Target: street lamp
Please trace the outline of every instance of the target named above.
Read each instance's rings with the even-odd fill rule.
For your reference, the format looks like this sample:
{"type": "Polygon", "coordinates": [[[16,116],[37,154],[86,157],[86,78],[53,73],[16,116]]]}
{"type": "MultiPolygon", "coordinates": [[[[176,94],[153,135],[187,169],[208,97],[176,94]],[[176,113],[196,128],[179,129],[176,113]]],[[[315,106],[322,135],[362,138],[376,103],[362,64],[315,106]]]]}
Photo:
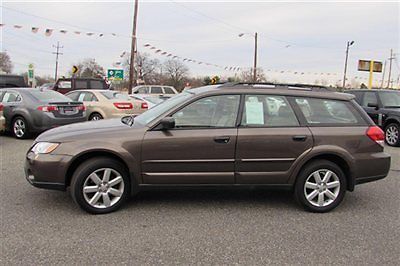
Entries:
{"type": "Polygon", "coordinates": [[[347,42],[346,53],[345,62],[344,71],[343,86],[343,90],[345,87],[346,79],[347,65],[348,59],[349,47],[353,45],[354,43],[354,41],[349,41],[347,42]]]}
{"type": "Polygon", "coordinates": [[[258,35],[256,31],[255,34],[244,33],[240,33],[238,36],[238,37],[242,37],[247,34],[253,37],[254,37],[255,43],[254,57],[253,74],[253,82],[257,82],[257,75],[256,71],[257,65],[257,35],[258,35]]]}

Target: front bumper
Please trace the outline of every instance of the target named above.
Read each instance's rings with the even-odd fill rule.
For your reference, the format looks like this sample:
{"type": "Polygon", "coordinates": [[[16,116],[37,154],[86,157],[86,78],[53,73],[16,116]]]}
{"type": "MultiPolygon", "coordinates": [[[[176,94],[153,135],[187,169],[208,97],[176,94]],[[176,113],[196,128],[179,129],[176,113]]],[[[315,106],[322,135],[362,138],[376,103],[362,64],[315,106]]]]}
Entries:
{"type": "Polygon", "coordinates": [[[25,176],[28,182],[35,187],[49,189],[62,190],[66,190],[65,178],[67,171],[67,167],[69,162],[72,157],[67,155],[43,154],[35,154],[32,152],[28,152],[26,158],[24,170],[25,170],[25,176]]]}

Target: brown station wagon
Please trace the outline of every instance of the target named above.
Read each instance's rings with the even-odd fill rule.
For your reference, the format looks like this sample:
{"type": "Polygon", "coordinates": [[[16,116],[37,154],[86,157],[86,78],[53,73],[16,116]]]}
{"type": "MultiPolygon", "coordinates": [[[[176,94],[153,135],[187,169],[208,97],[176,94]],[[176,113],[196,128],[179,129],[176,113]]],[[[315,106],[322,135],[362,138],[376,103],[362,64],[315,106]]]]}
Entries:
{"type": "Polygon", "coordinates": [[[69,186],[73,198],[80,207],[91,213],[106,213],[118,209],[129,196],[144,190],[172,187],[199,187],[222,186],[249,187],[260,186],[293,190],[296,199],[305,209],[316,212],[327,212],[338,206],[347,191],[353,191],[355,185],[387,177],[390,165],[390,155],[384,152],[384,134],[354,100],[354,96],[326,91],[318,88],[264,84],[226,84],[209,86],[188,90],[169,99],[163,103],[136,117],[81,123],[55,128],[40,135],[28,151],[25,169],[27,180],[35,187],[64,190],[69,186]]]}

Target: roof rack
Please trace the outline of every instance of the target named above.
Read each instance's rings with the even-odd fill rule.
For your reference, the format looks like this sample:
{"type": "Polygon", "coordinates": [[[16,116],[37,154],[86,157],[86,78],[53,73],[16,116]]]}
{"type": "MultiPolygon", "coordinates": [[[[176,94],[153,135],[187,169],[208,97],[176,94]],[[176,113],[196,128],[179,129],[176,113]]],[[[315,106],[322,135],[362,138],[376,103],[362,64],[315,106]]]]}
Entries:
{"type": "Polygon", "coordinates": [[[284,88],[296,90],[300,90],[319,91],[329,91],[327,92],[334,91],[325,86],[309,84],[301,84],[281,83],[259,82],[238,82],[236,83],[225,83],[220,86],[220,88],[224,87],[245,86],[251,86],[257,88],[284,88]]]}

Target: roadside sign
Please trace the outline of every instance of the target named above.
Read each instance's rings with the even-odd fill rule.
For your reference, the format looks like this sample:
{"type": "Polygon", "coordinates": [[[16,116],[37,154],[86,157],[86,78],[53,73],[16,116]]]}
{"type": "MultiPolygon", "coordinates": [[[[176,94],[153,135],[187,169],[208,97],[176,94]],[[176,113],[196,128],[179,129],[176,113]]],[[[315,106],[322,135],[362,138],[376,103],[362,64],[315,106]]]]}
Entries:
{"type": "Polygon", "coordinates": [[[34,66],[33,64],[29,64],[28,67],[28,82],[33,84],[34,80],[34,66]]]}
{"type": "Polygon", "coordinates": [[[108,69],[107,72],[107,78],[110,80],[118,81],[123,80],[124,74],[124,73],[123,69],[108,69]]]}
{"type": "Polygon", "coordinates": [[[79,68],[78,67],[74,65],[72,68],[72,73],[75,74],[78,72],[79,68]]]}
{"type": "Polygon", "coordinates": [[[382,71],[382,62],[369,60],[359,60],[358,65],[358,71],[370,71],[371,63],[372,61],[372,71],[375,72],[381,73],[382,71]]]}

